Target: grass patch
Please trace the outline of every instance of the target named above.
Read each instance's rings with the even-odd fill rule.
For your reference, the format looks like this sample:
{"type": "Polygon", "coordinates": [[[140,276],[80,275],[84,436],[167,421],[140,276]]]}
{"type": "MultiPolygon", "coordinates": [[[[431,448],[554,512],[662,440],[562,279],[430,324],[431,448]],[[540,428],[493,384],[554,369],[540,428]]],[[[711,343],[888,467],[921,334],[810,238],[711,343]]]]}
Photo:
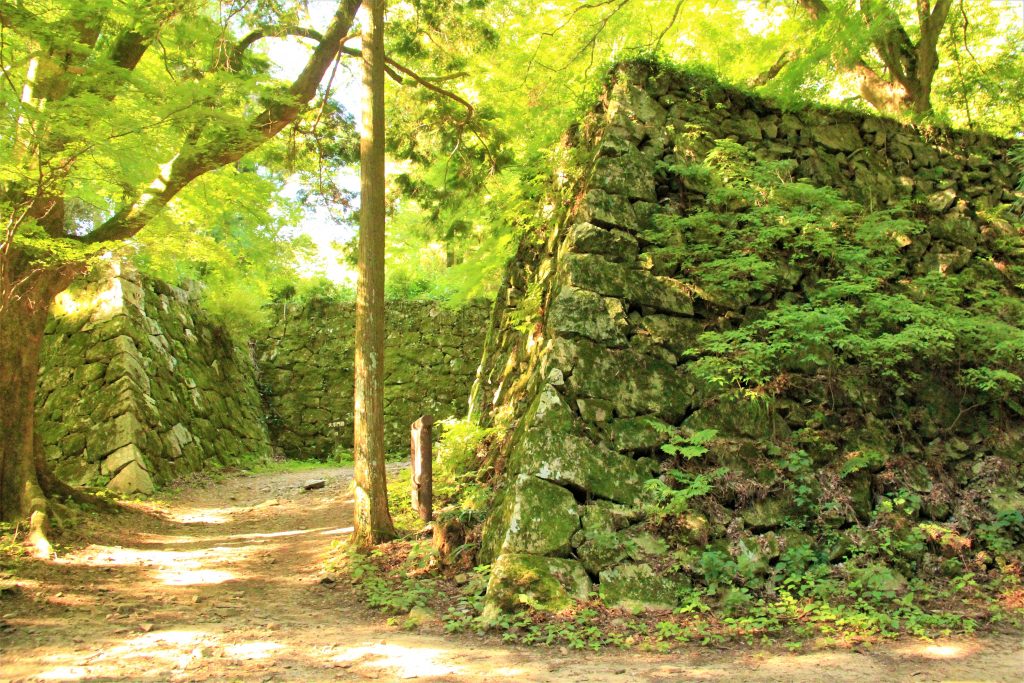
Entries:
{"type": "Polygon", "coordinates": [[[243,470],[256,474],[267,474],[289,472],[297,472],[317,469],[326,467],[347,466],[352,464],[352,456],[350,451],[342,451],[326,460],[309,459],[305,460],[281,458],[276,458],[249,463],[243,466],[243,470]]]}

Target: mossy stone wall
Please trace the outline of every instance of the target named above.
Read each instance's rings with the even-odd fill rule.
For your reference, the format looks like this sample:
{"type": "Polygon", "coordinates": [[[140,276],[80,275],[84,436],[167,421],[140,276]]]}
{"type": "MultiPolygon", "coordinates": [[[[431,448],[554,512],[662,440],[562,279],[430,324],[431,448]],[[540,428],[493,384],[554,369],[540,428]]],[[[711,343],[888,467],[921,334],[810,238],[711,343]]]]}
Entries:
{"type": "MultiPolygon", "coordinates": [[[[299,304],[287,302],[278,305],[275,321],[260,349],[261,387],[265,400],[272,442],[289,458],[326,459],[337,450],[352,448],[353,422],[354,303],[318,299],[299,304]]],[[[490,312],[489,302],[474,302],[456,310],[436,302],[388,301],[386,309],[385,396],[385,444],[388,452],[408,452],[410,423],[426,413],[438,420],[466,415],[469,393],[477,372],[490,312]]]]}
{"type": "MultiPolygon", "coordinates": [[[[701,77],[631,63],[616,68],[598,107],[568,134],[547,205],[566,208],[548,215],[544,228],[522,242],[498,296],[471,412],[484,425],[499,428],[484,466],[497,473],[495,507],[484,527],[479,562],[494,565],[489,591],[492,611],[525,602],[559,607],[592,582],[609,603],[674,607],[677,588],[699,572],[698,555],[710,548],[767,568],[787,546],[811,544],[838,562],[862,542],[867,529],[889,524],[897,536],[931,522],[952,533],[966,533],[1006,510],[1024,511],[1024,426],[1018,414],[958,413],[946,383],[956,368],[936,368],[934,377],[874,414],[886,386],[845,386],[808,375],[802,382],[811,390],[772,405],[732,399],[728,387],[702,385],[690,368],[702,331],[728,329],[765,314],[779,297],[803,297],[814,284],[814,274],[790,273],[781,257],[779,280],[792,288],[759,300],[730,300],[695,288],[643,238],[658,214],[684,215],[707,200],[698,178],[672,177],[663,168],[703,160],[718,139],[732,139],[761,159],[795,161],[794,176],[814,185],[831,187],[872,209],[909,205],[928,229],[900,246],[908,274],[992,273],[1001,236],[1021,230],[1019,214],[1010,207],[1022,198],[1008,154],[1012,142],[974,133],[917,128],[879,117],[823,108],[783,111],[772,103],[701,77]],[[652,527],[643,520],[639,496],[644,479],[673,480],[660,447],[669,437],[654,422],[682,434],[712,428],[719,434],[705,456],[689,466],[690,473],[714,476],[714,492],[670,525],[672,546],[691,549],[666,562],[664,542],[638,542],[652,527]],[[791,470],[771,444],[808,425],[817,409],[851,417],[826,450],[811,452],[803,476],[825,534],[814,543],[799,527],[791,470]],[[847,474],[843,462],[865,447],[886,453],[883,461],[847,474]],[[892,517],[883,506],[904,490],[919,506],[892,517]],[[913,440],[892,429],[893,410],[916,432],[913,440]],[[546,501],[560,500],[556,524],[548,519],[555,511],[546,501]]],[[[899,559],[909,567],[923,567],[921,558],[899,559]]]]}
{"type": "Polygon", "coordinates": [[[233,344],[226,331],[208,318],[191,292],[142,276],[126,264],[116,262],[102,267],[58,296],[46,331],[37,400],[37,426],[47,458],[60,479],[76,485],[104,485],[117,491],[146,493],[176,477],[212,466],[270,457],[270,446],[255,378],[255,367],[249,350],[233,344]]]}

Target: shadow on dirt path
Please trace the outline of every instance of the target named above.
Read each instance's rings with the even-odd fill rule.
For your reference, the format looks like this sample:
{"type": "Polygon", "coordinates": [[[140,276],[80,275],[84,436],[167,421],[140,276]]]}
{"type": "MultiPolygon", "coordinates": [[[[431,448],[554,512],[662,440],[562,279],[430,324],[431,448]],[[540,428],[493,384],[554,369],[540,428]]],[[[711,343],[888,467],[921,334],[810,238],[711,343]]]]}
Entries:
{"type": "Polygon", "coordinates": [[[30,562],[15,579],[19,589],[0,595],[0,681],[350,681],[354,680],[497,681],[1009,681],[1024,680],[1024,646],[1019,638],[962,639],[939,643],[904,641],[865,650],[834,650],[802,654],[770,653],[748,648],[713,649],[696,647],[669,655],[640,652],[579,653],[555,649],[525,649],[503,646],[498,640],[446,636],[439,628],[415,633],[401,631],[360,607],[348,587],[320,583],[320,569],[332,543],[351,534],[351,468],[325,468],[309,471],[236,476],[171,493],[164,502],[134,503],[131,510],[115,516],[91,518],[78,534],[88,542],[51,562],[30,562]],[[316,477],[327,481],[324,489],[305,492],[302,484],[316,477]]]}

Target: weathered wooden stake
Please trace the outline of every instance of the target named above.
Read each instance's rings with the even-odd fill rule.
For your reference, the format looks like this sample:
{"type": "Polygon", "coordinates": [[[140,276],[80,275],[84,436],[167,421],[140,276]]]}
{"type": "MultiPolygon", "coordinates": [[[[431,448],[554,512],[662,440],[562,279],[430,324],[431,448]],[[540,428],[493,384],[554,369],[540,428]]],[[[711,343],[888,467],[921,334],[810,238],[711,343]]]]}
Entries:
{"type": "Polygon", "coordinates": [[[411,425],[411,466],[412,470],[411,487],[411,501],[413,509],[417,511],[422,521],[427,522],[432,521],[432,426],[435,419],[430,415],[424,415],[411,425]]]}

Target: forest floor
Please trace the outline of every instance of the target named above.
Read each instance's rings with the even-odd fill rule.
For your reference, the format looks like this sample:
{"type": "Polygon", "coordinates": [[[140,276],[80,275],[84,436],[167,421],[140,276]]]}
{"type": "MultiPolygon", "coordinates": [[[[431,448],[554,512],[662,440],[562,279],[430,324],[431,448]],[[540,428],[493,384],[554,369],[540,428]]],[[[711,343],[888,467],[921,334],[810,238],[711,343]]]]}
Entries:
{"type": "Polygon", "coordinates": [[[349,586],[321,582],[323,564],[333,542],[347,538],[352,526],[351,467],[263,474],[236,474],[194,483],[164,494],[160,500],[126,503],[128,510],[116,515],[88,515],[55,561],[19,561],[15,572],[0,573],[0,681],[344,681],[417,679],[423,681],[884,681],[1018,681],[1024,679],[1024,644],[1019,636],[986,636],[935,642],[907,640],[845,650],[832,649],[797,653],[736,645],[722,648],[691,646],[670,654],[625,650],[584,653],[555,648],[512,648],[495,637],[446,636],[439,624],[406,632],[362,606],[349,586]],[[327,480],[326,488],[305,492],[302,484],[315,477],[327,480]]]}

